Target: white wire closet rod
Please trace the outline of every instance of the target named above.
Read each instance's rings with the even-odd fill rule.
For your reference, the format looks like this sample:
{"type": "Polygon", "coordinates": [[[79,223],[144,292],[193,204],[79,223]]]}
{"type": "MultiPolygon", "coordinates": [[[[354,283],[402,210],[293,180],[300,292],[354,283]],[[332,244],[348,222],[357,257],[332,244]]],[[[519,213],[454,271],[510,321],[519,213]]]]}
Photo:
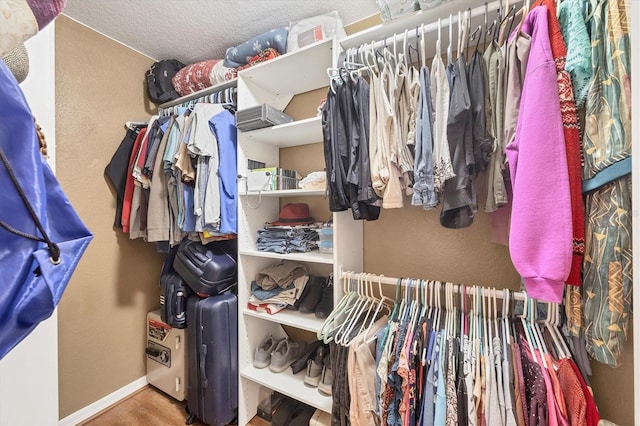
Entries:
{"type": "Polygon", "coordinates": [[[236,89],[237,81],[236,77],[234,79],[223,82],[213,86],[208,87],[176,99],[175,100],[166,102],[158,106],[159,111],[169,108],[187,103],[191,101],[195,101],[208,96],[216,93],[223,92],[228,88],[232,88],[236,89]]]}
{"type": "MultiPolygon", "coordinates": [[[[413,280],[414,285],[418,285],[420,278],[411,277],[397,278],[389,277],[382,275],[363,272],[357,272],[345,270],[340,267],[340,279],[342,280],[346,278],[349,279],[356,280],[360,277],[368,276],[368,277],[374,284],[378,284],[378,282],[388,285],[397,285],[399,280],[402,280],[403,287],[408,280],[413,280]]],[[[494,288],[479,286],[471,286],[459,284],[453,284],[453,289],[454,293],[459,293],[464,286],[466,289],[466,294],[472,296],[481,288],[483,296],[488,297],[502,299],[503,297],[503,290],[494,288]]],[[[515,291],[509,290],[509,294],[516,300],[526,301],[527,297],[525,292],[515,291]]],[[[423,279],[424,282],[439,282],[436,280],[429,280],[423,279]]],[[[443,281],[438,281],[446,285],[447,282],[443,281]]],[[[338,285],[336,282],[334,285],[338,285]]]]}
{"type": "MultiPolygon", "coordinates": [[[[404,41],[404,36],[405,30],[408,30],[407,41],[413,41],[416,37],[415,28],[424,25],[424,34],[438,30],[439,25],[441,29],[448,28],[450,20],[448,13],[446,17],[441,17],[440,25],[437,18],[434,22],[426,24],[425,21],[429,19],[434,19],[432,12],[436,12],[437,8],[428,10],[416,12],[415,14],[405,18],[401,18],[373,27],[368,30],[364,30],[356,35],[345,38],[340,43],[343,49],[358,47],[373,42],[373,48],[379,48],[392,43],[398,43],[404,41]],[[377,39],[382,35],[383,39],[377,39]]],[[[485,12],[493,12],[498,10],[502,7],[506,6],[506,0],[497,0],[471,9],[470,16],[471,19],[483,16],[485,12]]],[[[455,25],[459,22],[457,10],[455,14],[452,13],[451,25],[455,25]]],[[[522,1],[518,0],[509,2],[509,7],[520,5],[522,1]]],[[[494,18],[488,18],[488,23],[492,22],[494,18]]],[[[472,22],[471,28],[479,24],[472,22]]],[[[470,9],[461,9],[463,13],[470,9]]],[[[445,45],[442,49],[446,49],[445,45]]]]}

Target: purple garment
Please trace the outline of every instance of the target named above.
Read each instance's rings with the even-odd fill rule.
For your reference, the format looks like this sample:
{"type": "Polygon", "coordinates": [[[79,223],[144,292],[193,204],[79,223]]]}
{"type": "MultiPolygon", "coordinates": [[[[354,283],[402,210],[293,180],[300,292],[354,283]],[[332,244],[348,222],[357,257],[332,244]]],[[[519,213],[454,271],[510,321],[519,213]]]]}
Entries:
{"type": "Polygon", "coordinates": [[[39,30],[41,30],[58,16],[66,6],[67,0],[26,0],[33,13],[37,21],[39,30]]]}
{"type": "Polygon", "coordinates": [[[531,36],[530,51],[522,93],[515,138],[506,148],[511,177],[513,194],[509,249],[514,266],[523,279],[530,298],[557,303],[561,302],[565,283],[570,271],[572,259],[572,237],[573,231],[566,151],[558,92],[556,68],[550,45],[546,6],[540,6],[533,9],[526,17],[522,30],[531,36]]]}

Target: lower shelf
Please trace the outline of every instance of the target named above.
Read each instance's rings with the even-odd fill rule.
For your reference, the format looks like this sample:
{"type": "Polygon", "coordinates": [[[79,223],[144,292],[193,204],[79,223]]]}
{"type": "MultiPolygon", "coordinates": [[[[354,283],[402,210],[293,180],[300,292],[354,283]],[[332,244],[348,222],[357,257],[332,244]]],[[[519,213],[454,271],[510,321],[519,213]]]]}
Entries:
{"type": "Polygon", "coordinates": [[[290,368],[281,373],[273,373],[268,368],[258,369],[252,366],[249,366],[241,371],[241,376],[252,381],[276,391],[309,405],[326,412],[330,413],[332,406],[332,397],[321,394],[315,387],[306,386],[303,381],[305,372],[303,371],[293,376],[290,368]]]}
{"type": "Polygon", "coordinates": [[[306,314],[285,309],[275,314],[271,314],[258,312],[245,308],[243,311],[245,315],[251,316],[274,322],[317,333],[324,323],[324,319],[319,319],[313,314],[306,314]]]}

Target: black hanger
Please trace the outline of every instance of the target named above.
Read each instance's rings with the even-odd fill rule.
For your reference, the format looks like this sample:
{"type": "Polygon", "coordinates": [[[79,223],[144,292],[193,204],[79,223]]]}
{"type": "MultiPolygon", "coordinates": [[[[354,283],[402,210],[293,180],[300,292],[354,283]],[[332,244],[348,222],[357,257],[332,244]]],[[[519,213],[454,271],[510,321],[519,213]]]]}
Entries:
{"type": "Polygon", "coordinates": [[[416,43],[414,47],[411,43],[408,44],[407,53],[409,61],[409,65],[414,63],[413,58],[411,52],[412,49],[416,52],[417,56],[418,69],[421,65],[420,47],[420,36],[419,31],[417,26],[416,29],[416,43]]]}
{"type": "Polygon", "coordinates": [[[476,40],[475,52],[478,52],[480,40],[481,38],[479,33],[483,27],[480,25],[472,32],[467,40],[467,50],[468,52],[469,43],[470,41],[474,41],[476,36],[478,37],[477,42],[476,40]]]}

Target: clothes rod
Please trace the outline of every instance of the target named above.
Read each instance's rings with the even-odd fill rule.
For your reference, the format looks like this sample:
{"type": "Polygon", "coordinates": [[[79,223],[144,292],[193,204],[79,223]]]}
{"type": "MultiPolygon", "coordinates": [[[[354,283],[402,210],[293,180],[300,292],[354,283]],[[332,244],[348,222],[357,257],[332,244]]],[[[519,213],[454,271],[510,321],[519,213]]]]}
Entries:
{"type": "MultiPolygon", "coordinates": [[[[400,278],[387,277],[383,275],[366,273],[367,272],[357,272],[342,270],[340,274],[340,279],[353,279],[357,280],[360,276],[369,276],[374,285],[379,283],[396,286],[400,278]]],[[[498,289],[479,286],[470,286],[458,284],[453,284],[453,291],[458,294],[464,286],[466,289],[466,294],[471,296],[476,293],[478,288],[482,288],[482,294],[488,297],[502,299],[503,297],[503,291],[498,289]]],[[[510,295],[512,295],[514,300],[523,301],[532,298],[528,298],[525,292],[508,290],[510,295]]],[[[421,279],[417,278],[407,277],[402,279],[404,283],[408,279],[410,279],[417,283],[421,279]]],[[[422,280],[425,281],[438,281],[436,280],[422,280]]],[[[448,282],[440,281],[441,283],[445,284],[448,282]]]]}
{"type": "Polygon", "coordinates": [[[168,102],[162,104],[158,106],[158,109],[161,110],[172,107],[177,106],[218,92],[222,92],[227,89],[232,87],[236,88],[237,79],[232,79],[220,84],[206,88],[201,90],[168,102]]]}
{"type": "MultiPolygon", "coordinates": [[[[418,12],[406,19],[400,18],[396,21],[391,21],[373,28],[369,31],[364,31],[356,37],[347,37],[340,43],[344,50],[369,44],[375,40],[373,44],[373,48],[379,48],[392,43],[400,43],[404,41],[404,36],[405,30],[408,30],[407,40],[413,41],[416,38],[415,29],[421,27],[424,23],[424,34],[438,30],[438,19],[426,25],[425,21],[434,17],[426,14],[433,11],[437,11],[437,8],[424,11],[418,12]],[[382,34],[384,38],[376,41],[376,35],[382,34]]],[[[485,11],[490,12],[498,11],[502,7],[506,5],[504,1],[497,0],[481,6],[471,9],[470,19],[476,18],[484,15],[485,11]]],[[[449,15],[452,15],[452,25],[458,24],[458,10],[454,13],[448,14],[440,20],[440,25],[443,30],[449,26],[449,15]]],[[[523,1],[517,1],[509,2],[509,7],[520,5],[523,1]]],[[[487,18],[488,23],[492,23],[493,19],[487,18]]],[[[477,24],[472,23],[471,28],[477,26],[477,24]]],[[[465,9],[460,12],[465,12],[470,9],[465,9]]]]}

